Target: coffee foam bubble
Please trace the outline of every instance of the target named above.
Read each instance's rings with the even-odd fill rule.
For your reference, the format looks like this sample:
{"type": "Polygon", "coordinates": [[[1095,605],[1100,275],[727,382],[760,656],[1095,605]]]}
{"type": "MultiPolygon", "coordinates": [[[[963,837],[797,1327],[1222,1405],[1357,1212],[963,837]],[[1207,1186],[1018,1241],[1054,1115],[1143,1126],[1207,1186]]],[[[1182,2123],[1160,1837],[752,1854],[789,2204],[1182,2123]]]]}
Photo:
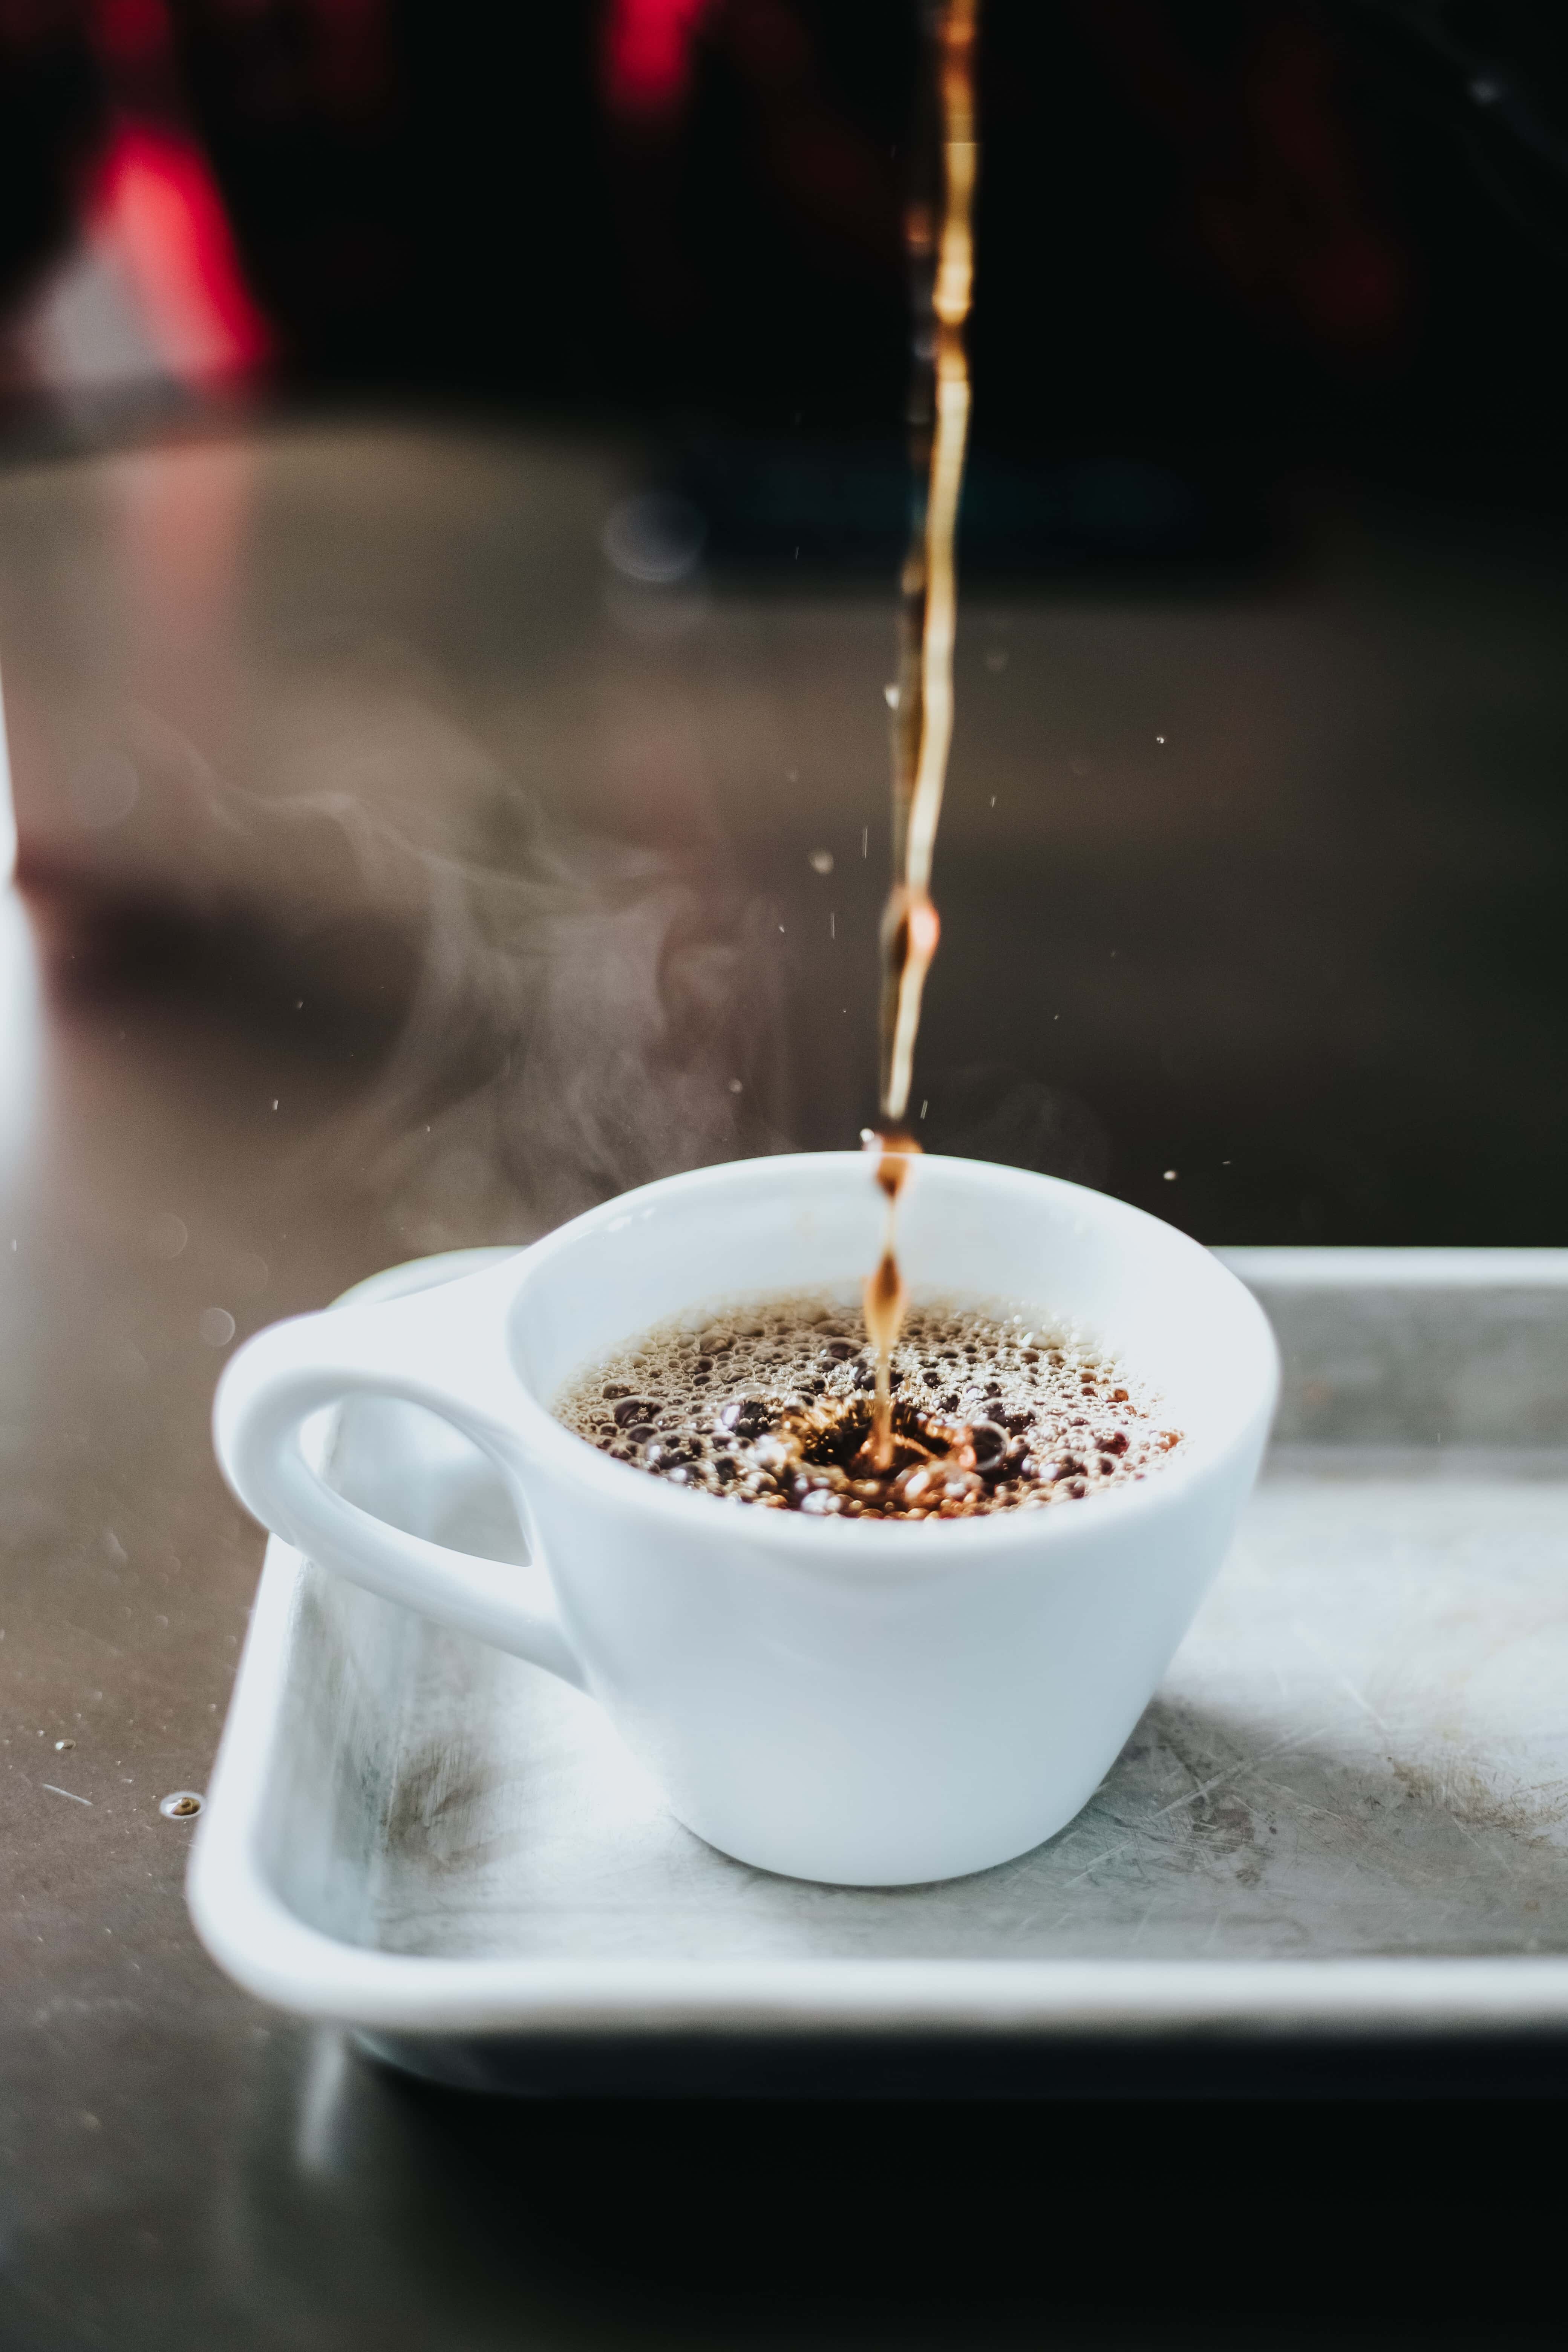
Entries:
{"type": "Polygon", "coordinates": [[[859,1450],[869,1433],[876,1362],[858,1305],[814,1294],[735,1301],[659,1325],[574,1376],[552,1408],[564,1426],[616,1459],[715,1497],[819,1516],[909,1519],[972,1517],[1082,1499],[1147,1475],[1182,1440],[1156,1418],[1156,1400],[1089,1341],[1007,1306],[980,1307],[935,1300],[911,1306],[892,1356],[896,1454],[889,1473],[872,1475],[859,1450]]]}

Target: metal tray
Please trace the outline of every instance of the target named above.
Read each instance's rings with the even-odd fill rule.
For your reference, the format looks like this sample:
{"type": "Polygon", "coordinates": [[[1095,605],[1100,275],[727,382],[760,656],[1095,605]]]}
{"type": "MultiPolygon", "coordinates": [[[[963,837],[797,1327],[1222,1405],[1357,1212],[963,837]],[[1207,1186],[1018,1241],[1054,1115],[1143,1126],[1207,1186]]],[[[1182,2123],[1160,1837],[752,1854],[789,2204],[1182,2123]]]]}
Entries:
{"type": "MultiPolygon", "coordinates": [[[[725,1859],[671,1822],[592,1703],[544,1675],[363,1593],[272,1541],[190,1875],[192,1913],[210,1952],[243,1986],[286,2009],[356,2027],[366,2047],[426,2075],[479,2088],[599,2091],[1001,2092],[1363,2086],[1473,2069],[1530,2087],[1563,2080],[1568,1986],[1568,1252],[1247,1250],[1224,1253],[1275,1319],[1287,1371],[1275,1448],[1231,1559],[1126,1750],[1079,1820],[1035,1853],[972,1879],[904,1891],[828,1888],[767,1876],[725,1859]]],[[[488,1465],[451,1429],[412,1407],[359,1402],[319,1434],[341,1489],[407,1528],[497,1557],[521,1557],[514,1520],[488,1465]]],[[[443,1279],[491,1254],[471,1252],[383,1275],[355,1295],[387,1295],[443,1279]]]]}

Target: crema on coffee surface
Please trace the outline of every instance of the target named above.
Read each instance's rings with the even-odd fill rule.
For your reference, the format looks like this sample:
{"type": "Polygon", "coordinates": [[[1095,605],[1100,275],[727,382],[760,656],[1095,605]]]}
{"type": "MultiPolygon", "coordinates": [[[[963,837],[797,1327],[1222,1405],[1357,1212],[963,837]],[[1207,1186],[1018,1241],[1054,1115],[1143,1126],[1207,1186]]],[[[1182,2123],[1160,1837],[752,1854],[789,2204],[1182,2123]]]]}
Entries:
{"type": "Polygon", "coordinates": [[[1031,1320],[1024,1311],[936,1304],[910,1307],[892,1355],[893,1460],[879,1469],[871,1451],[875,1359],[859,1310],[817,1298],[788,1296],[660,1325],[581,1371],[555,1400],[556,1417],[588,1444],[651,1475],[731,1502],[826,1517],[950,1520],[1083,1502],[1154,1472],[1183,1442],[1132,1377],[1094,1347],[1031,1320]]]}

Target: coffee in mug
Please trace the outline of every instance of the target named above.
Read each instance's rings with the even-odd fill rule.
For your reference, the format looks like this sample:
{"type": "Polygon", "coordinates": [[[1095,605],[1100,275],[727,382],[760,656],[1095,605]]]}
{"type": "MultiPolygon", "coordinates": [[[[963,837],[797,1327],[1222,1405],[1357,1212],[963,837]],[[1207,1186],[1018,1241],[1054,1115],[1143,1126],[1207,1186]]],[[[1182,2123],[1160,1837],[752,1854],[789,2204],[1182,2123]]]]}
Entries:
{"type": "Polygon", "coordinates": [[[907,1312],[890,1365],[892,1457],[879,1468],[874,1437],[875,1352],[860,1309],[807,1295],[763,1297],[666,1321],[589,1364],[553,1400],[556,1418],[609,1457],[717,1499],[818,1517],[912,1521],[969,1518],[1079,1501],[1142,1478],[1182,1443],[1133,1376],[1095,1347],[1023,1311],[931,1303],[907,1312]]]}

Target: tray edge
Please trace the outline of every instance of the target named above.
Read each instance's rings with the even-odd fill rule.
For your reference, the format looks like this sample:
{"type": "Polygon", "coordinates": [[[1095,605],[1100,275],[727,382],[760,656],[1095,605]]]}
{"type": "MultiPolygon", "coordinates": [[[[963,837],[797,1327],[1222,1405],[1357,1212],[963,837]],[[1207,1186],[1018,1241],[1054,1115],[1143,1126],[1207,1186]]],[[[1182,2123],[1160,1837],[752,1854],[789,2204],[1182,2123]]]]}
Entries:
{"type": "Polygon", "coordinates": [[[1502,2034],[1568,2027],[1568,1958],[1171,1961],[909,1960],[666,1961],[442,1960],[379,1952],[327,1936],[292,1913],[269,1883],[260,1852],[261,1815],[304,1560],[276,1537],[270,1540],[226,1727],[187,1872],[187,1902],[199,1937],[213,1960],[243,1989],[275,2006],[319,2021],[389,2032],[526,2033],[537,2037],[756,2032],[907,2035],[935,2032],[1043,2036],[1194,2033],[1255,2038],[1452,2031],[1502,2034]]]}

